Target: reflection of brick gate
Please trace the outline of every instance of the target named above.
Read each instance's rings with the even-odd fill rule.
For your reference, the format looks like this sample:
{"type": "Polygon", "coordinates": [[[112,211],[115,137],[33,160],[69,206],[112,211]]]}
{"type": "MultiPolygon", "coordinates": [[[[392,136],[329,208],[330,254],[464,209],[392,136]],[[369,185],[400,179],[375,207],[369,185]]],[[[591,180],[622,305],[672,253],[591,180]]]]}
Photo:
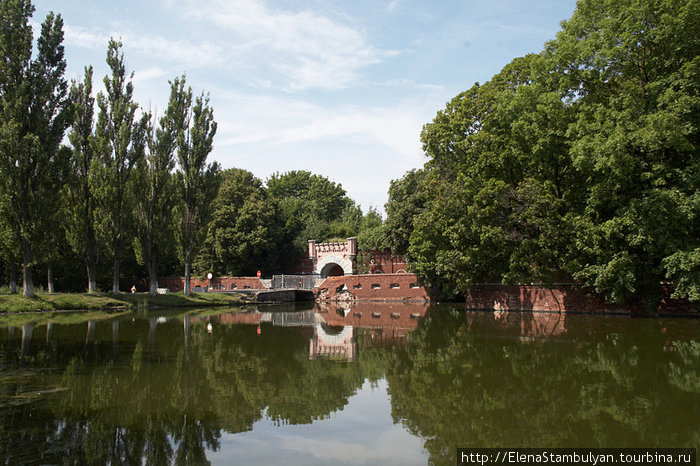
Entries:
{"type": "Polygon", "coordinates": [[[323,278],[333,275],[350,275],[354,274],[355,268],[355,259],[357,255],[357,242],[356,238],[348,238],[346,242],[330,243],[318,243],[314,240],[309,240],[309,257],[313,263],[313,273],[319,275],[323,278]]]}

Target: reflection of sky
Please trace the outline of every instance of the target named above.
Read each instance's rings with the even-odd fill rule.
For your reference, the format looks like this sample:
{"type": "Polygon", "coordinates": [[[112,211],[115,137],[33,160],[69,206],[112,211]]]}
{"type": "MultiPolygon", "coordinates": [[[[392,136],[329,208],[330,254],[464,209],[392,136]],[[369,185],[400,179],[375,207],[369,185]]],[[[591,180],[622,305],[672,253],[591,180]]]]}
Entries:
{"type": "Polygon", "coordinates": [[[207,457],[213,465],[244,464],[249,465],[258,464],[313,465],[341,464],[354,465],[368,464],[397,465],[409,465],[428,464],[428,453],[422,448],[423,440],[410,434],[399,424],[394,424],[390,414],[390,397],[387,392],[387,381],[383,379],[373,388],[367,380],[363,386],[342,410],[331,414],[330,418],[303,425],[291,425],[277,426],[267,419],[254,423],[252,431],[238,434],[223,434],[221,438],[221,448],[216,452],[207,451],[207,457]]]}

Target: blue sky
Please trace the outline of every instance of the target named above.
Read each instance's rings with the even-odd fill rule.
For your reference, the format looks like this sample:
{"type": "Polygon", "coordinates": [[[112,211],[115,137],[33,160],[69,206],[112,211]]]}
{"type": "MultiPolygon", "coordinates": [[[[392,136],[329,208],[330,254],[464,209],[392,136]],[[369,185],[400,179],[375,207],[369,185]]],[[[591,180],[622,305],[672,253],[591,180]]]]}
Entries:
{"type": "Polygon", "coordinates": [[[225,167],[246,168],[264,181],[273,173],[302,169],[325,176],[341,185],[365,212],[371,206],[383,211],[390,180],[400,178],[407,170],[422,167],[426,160],[420,144],[420,131],[450,99],[476,82],[485,82],[513,58],[541,50],[546,41],[554,38],[562,20],[572,16],[575,0],[437,0],[350,0],[152,0],[111,2],[80,0],[34,0],[37,27],[51,9],[63,16],[69,79],[82,79],[84,66],[93,65],[96,91],[107,73],[105,60],[108,38],[122,39],[128,69],[134,72],[135,99],[142,107],[162,113],[169,94],[168,81],[184,73],[195,94],[208,91],[219,127],[211,157],[225,167]]]}

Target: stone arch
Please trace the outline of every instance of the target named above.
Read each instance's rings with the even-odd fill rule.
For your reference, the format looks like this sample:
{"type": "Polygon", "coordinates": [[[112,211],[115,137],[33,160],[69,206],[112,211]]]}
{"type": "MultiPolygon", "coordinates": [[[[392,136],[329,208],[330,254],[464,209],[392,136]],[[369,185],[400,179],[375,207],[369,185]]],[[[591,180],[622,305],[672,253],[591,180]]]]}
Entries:
{"type": "Polygon", "coordinates": [[[343,269],[344,275],[352,275],[353,271],[353,266],[350,260],[341,256],[333,254],[327,255],[317,262],[314,272],[318,274],[323,278],[327,277],[330,270],[336,265],[343,269]]]}
{"type": "Polygon", "coordinates": [[[333,263],[329,263],[321,269],[320,275],[324,277],[335,276],[342,276],[346,274],[343,269],[340,265],[333,263]]]}
{"type": "Polygon", "coordinates": [[[353,325],[344,326],[340,332],[336,333],[329,333],[323,325],[318,323],[316,325],[316,332],[320,342],[327,345],[341,345],[350,341],[353,336],[353,325]]]}

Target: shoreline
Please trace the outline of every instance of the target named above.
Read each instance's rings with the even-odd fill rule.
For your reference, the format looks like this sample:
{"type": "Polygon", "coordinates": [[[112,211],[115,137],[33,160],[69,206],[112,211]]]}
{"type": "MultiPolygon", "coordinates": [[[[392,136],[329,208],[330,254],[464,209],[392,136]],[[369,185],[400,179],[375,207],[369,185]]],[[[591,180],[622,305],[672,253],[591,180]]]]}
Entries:
{"type": "Polygon", "coordinates": [[[187,296],[181,293],[171,293],[153,296],[148,293],[121,293],[117,295],[109,293],[38,293],[34,298],[28,298],[18,294],[8,294],[0,295],[0,315],[14,315],[28,313],[103,311],[104,312],[122,312],[143,309],[150,310],[172,308],[218,307],[252,303],[245,296],[214,293],[193,293],[187,296]]]}

